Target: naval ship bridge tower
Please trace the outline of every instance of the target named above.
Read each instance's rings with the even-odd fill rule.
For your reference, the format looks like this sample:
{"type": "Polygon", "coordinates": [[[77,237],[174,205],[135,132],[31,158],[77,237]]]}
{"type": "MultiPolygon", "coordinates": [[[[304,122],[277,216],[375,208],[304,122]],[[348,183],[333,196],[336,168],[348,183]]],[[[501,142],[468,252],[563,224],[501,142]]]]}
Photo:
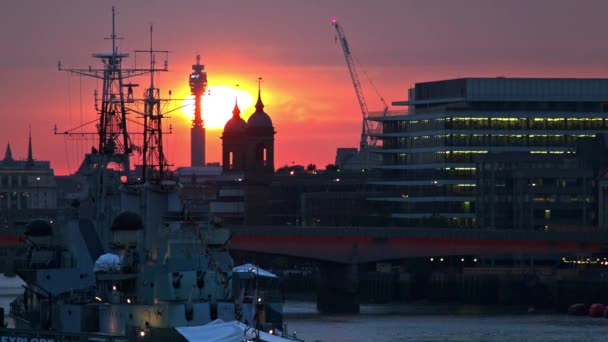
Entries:
{"type": "Polygon", "coordinates": [[[207,85],[207,76],[204,70],[204,65],[200,64],[200,55],[197,55],[196,60],[196,64],[192,65],[193,73],[190,74],[189,79],[189,83],[192,95],[195,95],[195,110],[193,124],[191,131],[191,166],[205,166],[205,130],[204,123],[202,119],[201,108],[201,97],[205,92],[207,85]]]}
{"type": "Polygon", "coordinates": [[[133,184],[146,182],[150,177],[154,180],[164,178],[168,165],[163,150],[161,121],[165,113],[161,113],[161,103],[171,101],[160,99],[159,90],[154,83],[154,73],[168,71],[168,51],[152,50],[152,27],[150,31],[150,50],[135,50],[135,54],[144,53],[150,55],[150,67],[123,67],[123,60],[128,58],[130,54],[119,52],[117,41],[123,38],[117,37],[115,21],[116,13],[112,6],[112,17],[111,52],[97,53],[92,55],[101,61],[102,67],[74,68],[64,68],[58,62],[58,69],[80,76],[90,77],[102,81],[101,95],[95,90],[95,109],[98,115],[97,119],[60,133],[55,129],[55,134],[62,134],[80,139],[88,136],[98,138],[97,145],[92,147],[91,152],[87,154],[77,173],[87,176],[89,192],[94,201],[79,204],[80,211],[93,220],[100,240],[105,249],[109,244],[111,220],[121,211],[119,183],[133,184]],[[143,155],[140,147],[132,143],[131,135],[142,135],[128,130],[129,121],[142,125],[131,118],[127,119],[127,114],[135,114],[143,119],[143,155]],[[150,75],[150,85],[144,93],[144,98],[136,98],[133,89],[139,85],[128,81],[132,79],[150,75]],[[138,178],[131,169],[130,160],[135,150],[141,157],[143,174],[138,178]],[[156,66],[156,54],[162,54],[167,57],[160,66],[156,66]],[[95,124],[95,130],[84,132],[82,127],[95,124]],[[144,104],[143,111],[137,104],[144,104]]]}

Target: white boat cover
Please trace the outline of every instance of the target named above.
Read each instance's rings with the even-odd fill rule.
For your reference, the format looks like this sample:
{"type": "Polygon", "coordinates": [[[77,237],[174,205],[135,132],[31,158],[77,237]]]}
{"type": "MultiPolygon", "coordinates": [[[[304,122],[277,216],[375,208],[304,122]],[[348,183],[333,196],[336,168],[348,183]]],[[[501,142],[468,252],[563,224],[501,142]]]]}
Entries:
{"type": "MultiPolygon", "coordinates": [[[[258,332],[254,329],[240,322],[236,321],[225,322],[219,319],[217,319],[207,324],[200,326],[178,327],[174,328],[188,341],[231,342],[241,342],[248,339],[253,339],[258,332]]],[[[292,340],[260,331],[259,336],[262,341],[271,342],[294,342],[292,340]]]]}
{"type": "Polygon", "coordinates": [[[107,272],[114,269],[118,269],[120,261],[119,256],[111,253],[107,253],[100,256],[95,263],[93,268],[93,272],[107,272]]]}
{"type": "Polygon", "coordinates": [[[275,274],[261,268],[253,264],[248,263],[243,265],[237,266],[233,268],[233,272],[244,273],[253,273],[258,275],[259,276],[263,277],[276,278],[277,276],[275,274]]]}

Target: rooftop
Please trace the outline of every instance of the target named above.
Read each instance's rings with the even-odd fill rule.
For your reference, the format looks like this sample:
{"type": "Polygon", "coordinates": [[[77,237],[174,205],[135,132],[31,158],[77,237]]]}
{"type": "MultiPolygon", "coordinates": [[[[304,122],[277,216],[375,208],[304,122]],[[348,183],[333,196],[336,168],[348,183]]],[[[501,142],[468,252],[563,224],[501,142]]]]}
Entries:
{"type": "Polygon", "coordinates": [[[608,79],[592,78],[513,78],[497,77],[495,78],[465,78],[416,83],[414,87],[409,90],[409,99],[405,101],[397,101],[392,104],[398,106],[442,104],[461,102],[566,102],[584,102],[599,103],[608,102],[608,79]]]}

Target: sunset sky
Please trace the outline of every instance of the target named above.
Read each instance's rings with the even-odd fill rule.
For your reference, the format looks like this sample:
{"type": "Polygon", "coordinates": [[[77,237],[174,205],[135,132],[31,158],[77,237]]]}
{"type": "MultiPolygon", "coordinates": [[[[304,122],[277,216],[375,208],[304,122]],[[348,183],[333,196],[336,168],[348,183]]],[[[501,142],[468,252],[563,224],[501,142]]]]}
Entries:
{"type": "MultiPolygon", "coordinates": [[[[361,115],[342,52],[330,22],[334,15],[342,23],[354,56],[363,64],[359,71],[370,110],[381,110],[381,103],[365,77],[366,72],[387,102],[405,100],[408,86],[416,82],[459,77],[608,77],[607,1],[505,0],[452,1],[360,0],[220,0],[212,1],[196,0],[66,1],[7,0],[2,2],[0,14],[0,142],[3,155],[7,141],[11,143],[13,157],[26,158],[28,126],[32,127],[35,159],[49,160],[58,175],[74,172],[94,141],[52,135],[54,124],[63,131],[95,119],[92,91],[101,87],[96,81],[57,71],[58,59],[65,68],[99,66],[90,54],[110,51],[111,16],[112,3],[117,7],[117,34],[125,39],[118,42],[121,53],[149,47],[149,25],[154,25],[154,47],[170,51],[168,72],[159,76],[162,95],[172,90],[173,98],[183,98],[189,94],[187,79],[196,55],[200,54],[207,71],[213,99],[207,98],[202,101],[229,103],[227,111],[214,104],[214,111],[202,109],[207,128],[207,162],[219,161],[221,150],[221,117],[229,117],[236,92],[233,87],[239,83],[242,115],[245,119],[253,112],[252,106],[244,108],[248,101],[252,104],[257,92],[257,77],[263,77],[262,89],[266,112],[272,117],[276,131],[275,165],[316,163],[320,168],[334,161],[336,147],[357,147],[360,133],[361,115]]],[[[190,107],[188,111],[175,111],[164,125],[172,124],[173,132],[165,142],[167,157],[174,167],[190,165],[190,107]]],[[[127,59],[124,66],[131,66],[133,62],[127,59]]]]}

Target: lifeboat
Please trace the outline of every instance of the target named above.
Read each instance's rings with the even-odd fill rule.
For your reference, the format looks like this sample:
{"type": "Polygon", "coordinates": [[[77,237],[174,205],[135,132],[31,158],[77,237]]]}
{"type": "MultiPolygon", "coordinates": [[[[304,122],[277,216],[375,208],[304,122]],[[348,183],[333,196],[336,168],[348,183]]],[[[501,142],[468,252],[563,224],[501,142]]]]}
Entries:
{"type": "Polygon", "coordinates": [[[588,310],[586,305],[581,303],[576,303],[578,304],[572,304],[568,309],[568,314],[570,315],[579,316],[583,316],[588,314],[588,310]]]}
{"type": "Polygon", "coordinates": [[[595,303],[589,307],[589,316],[594,317],[604,317],[605,307],[603,304],[595,303]]]}

